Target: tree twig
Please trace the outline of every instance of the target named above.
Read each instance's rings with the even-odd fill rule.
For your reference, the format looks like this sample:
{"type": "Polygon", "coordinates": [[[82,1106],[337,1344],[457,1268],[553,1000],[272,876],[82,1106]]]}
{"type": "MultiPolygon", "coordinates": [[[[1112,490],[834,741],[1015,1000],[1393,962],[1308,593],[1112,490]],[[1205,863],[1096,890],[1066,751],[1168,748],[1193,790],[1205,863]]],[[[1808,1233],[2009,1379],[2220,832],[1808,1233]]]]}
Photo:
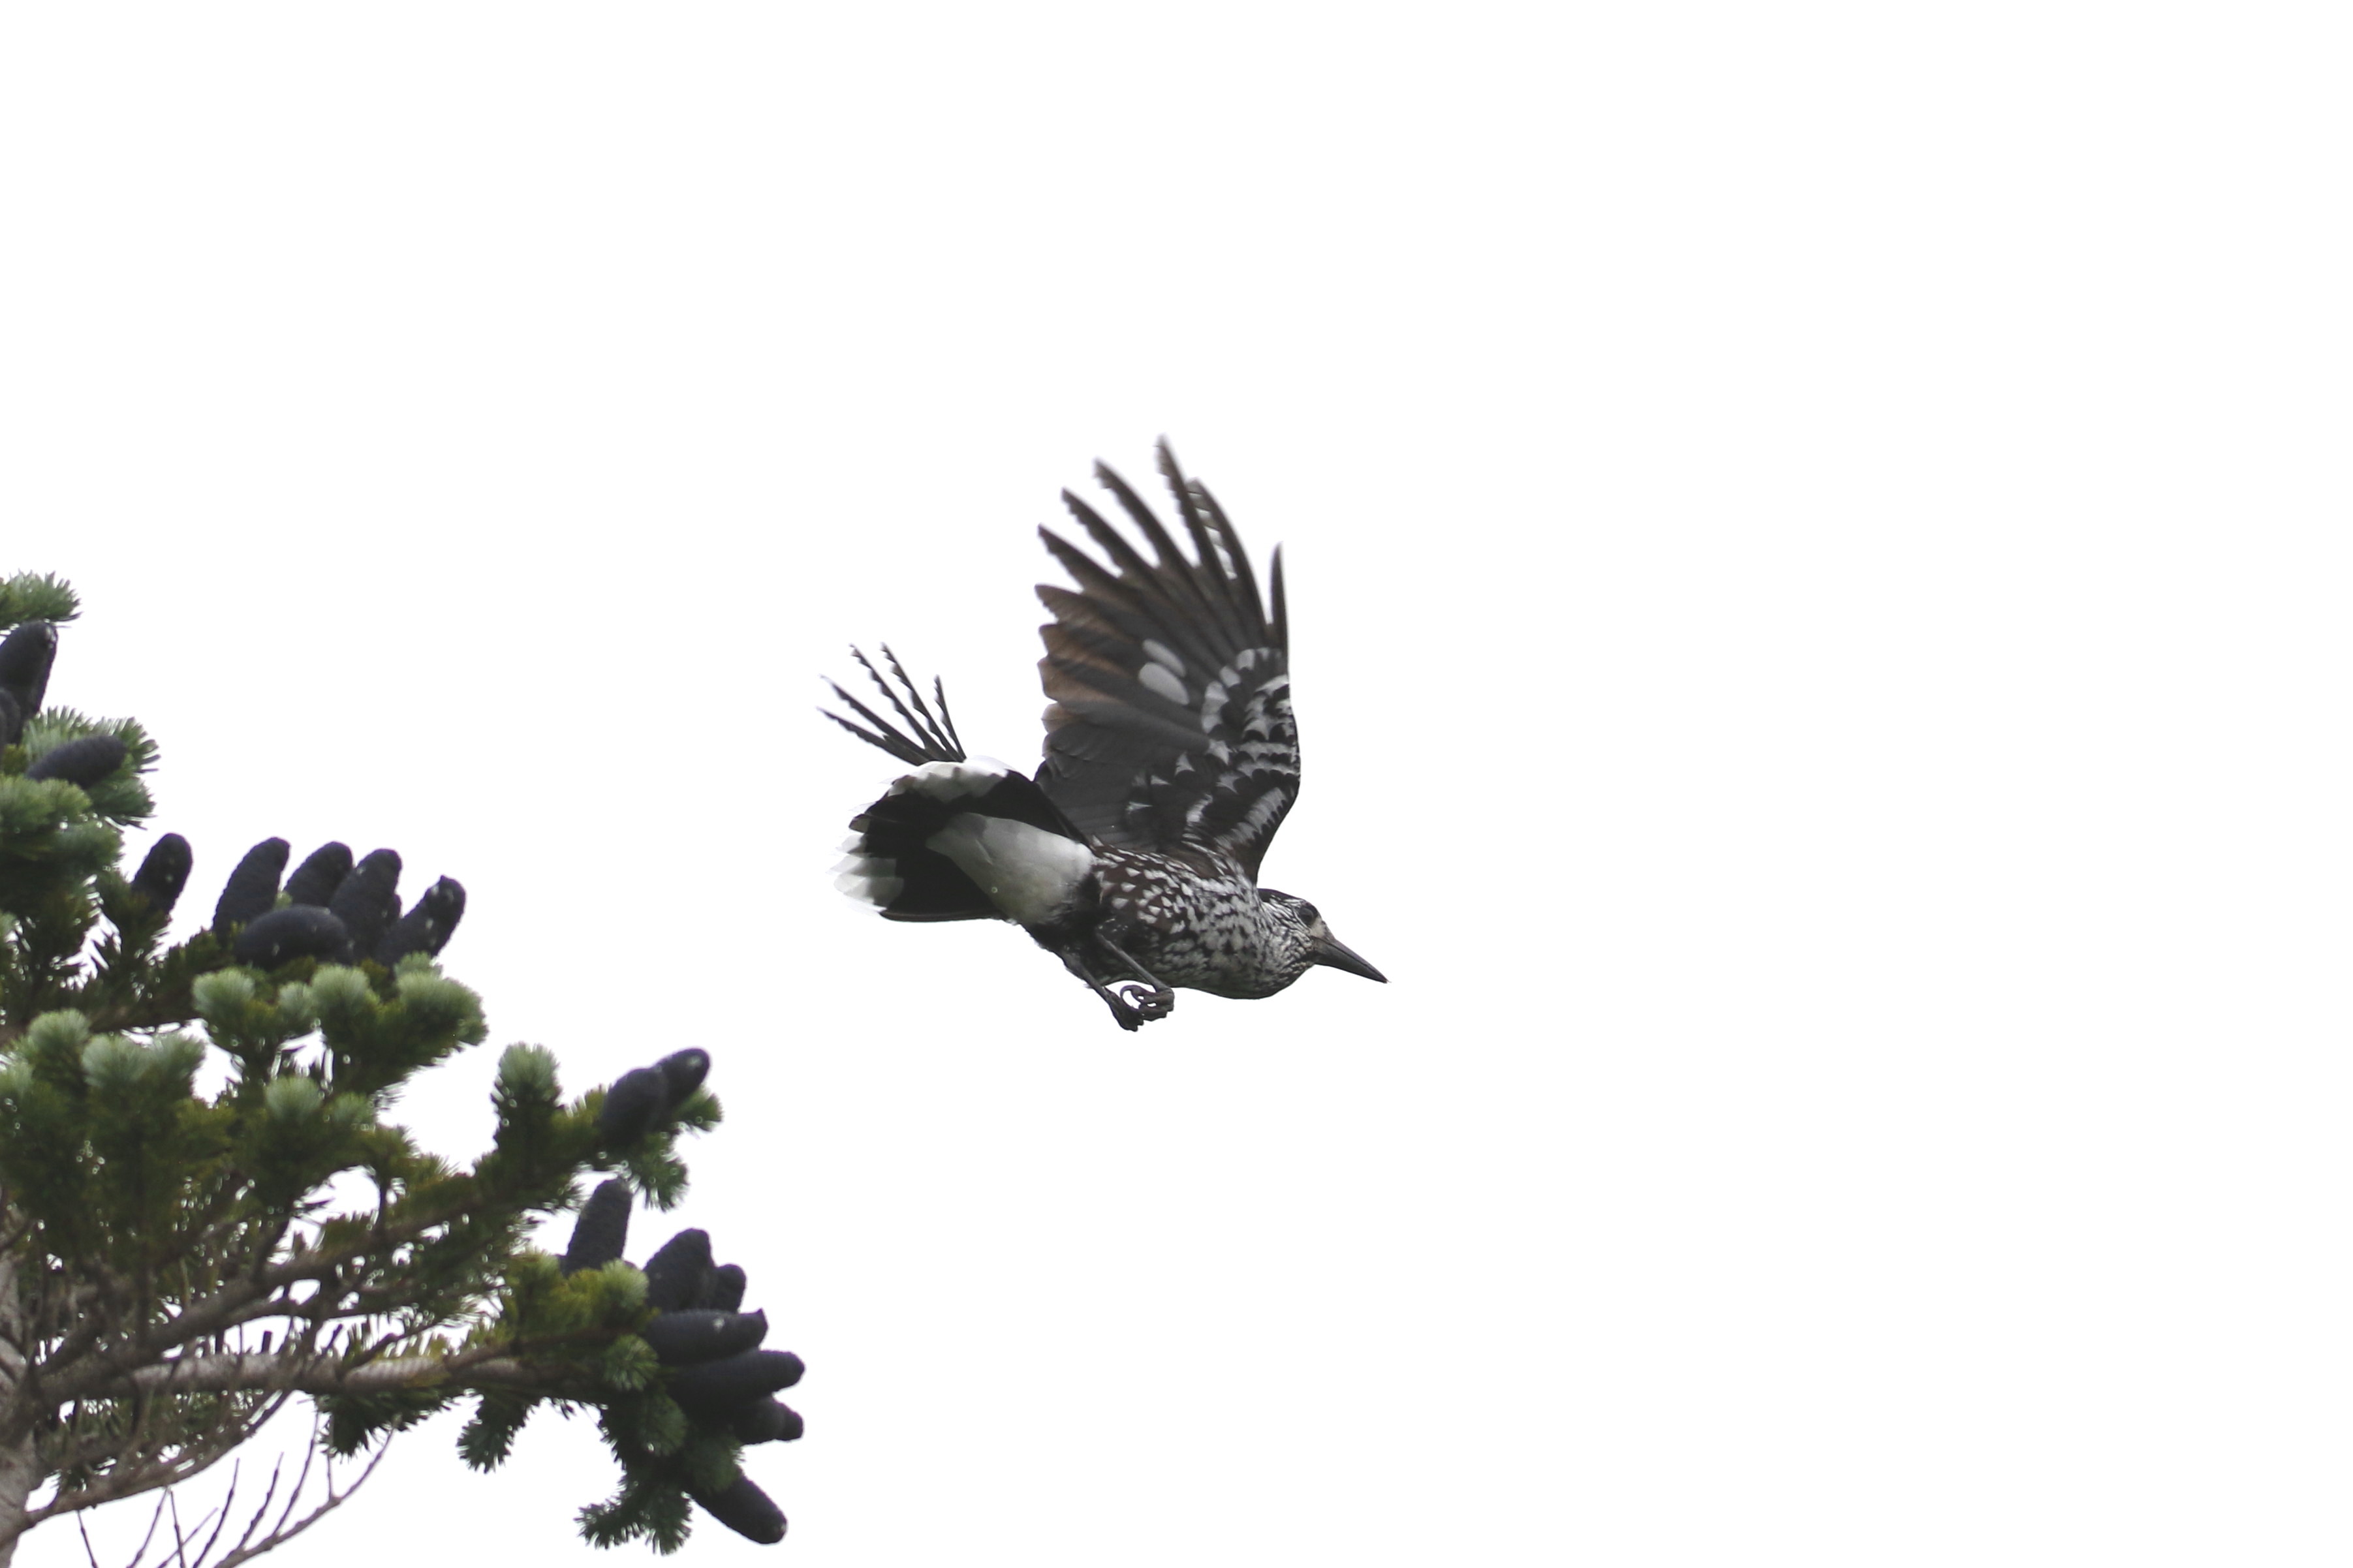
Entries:
{"type": "MultiPolygon", "coordinates": [[[[299,1535],[356,1492],[373,1475],[389,1450],[389,1443],[378,1447],[360,1476],[340,1493],[334,1490],[330,1465],[327,1498],[301,1521],[288,1529],[283,1523],[268,1537],[249,1547],[243,1547],[214,1564],[212,1568],[232,1568],[299,1535]]],[[[290,1514],[293,1499],[290,1494],[289,1510],[290,1514]]]]}

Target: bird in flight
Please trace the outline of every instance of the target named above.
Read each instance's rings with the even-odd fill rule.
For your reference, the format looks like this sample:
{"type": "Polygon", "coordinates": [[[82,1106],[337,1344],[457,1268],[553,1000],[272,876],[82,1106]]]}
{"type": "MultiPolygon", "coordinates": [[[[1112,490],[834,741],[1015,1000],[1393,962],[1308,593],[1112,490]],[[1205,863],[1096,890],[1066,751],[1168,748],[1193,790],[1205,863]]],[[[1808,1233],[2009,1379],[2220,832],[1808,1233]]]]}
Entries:
{"type": "Polygon", "coordinates": [[[1153,552],[1150,560],[1085,501],[1065,489],[1061,498],[1103,559],[1041,527],[1045,546],[1078,584],[1037,589],[1054,619],[1044,626],[1045,759],[1032,776],[965,753],[936,679],[929,702],[885,645],[889,679],[860,650],[851,650],[899,720],[895,723],[832,682],[856,721],[821,709],[831,721],[913,768],[857,817],[837,885],[899,921],[1001,919],[1019,925],[1104,1001],[1124,1030],[1168,1016],[1178,986],[1240,999],[1271,996],[1320,963],[1385,984],[1385,976],[1333,935],[1312,902],[1258,884],[1261,858],[1299,791],[1299,757],[1287,670],[1287,622],[1280,549],[1271,561],[1271,620],[1245,552],[1218,502],[1198,481],[1186,479],[1164,440],[1156,455],[1194,553],[1189,558],[1133,488],[1100,462],[1094,472],[1153,552]]]}

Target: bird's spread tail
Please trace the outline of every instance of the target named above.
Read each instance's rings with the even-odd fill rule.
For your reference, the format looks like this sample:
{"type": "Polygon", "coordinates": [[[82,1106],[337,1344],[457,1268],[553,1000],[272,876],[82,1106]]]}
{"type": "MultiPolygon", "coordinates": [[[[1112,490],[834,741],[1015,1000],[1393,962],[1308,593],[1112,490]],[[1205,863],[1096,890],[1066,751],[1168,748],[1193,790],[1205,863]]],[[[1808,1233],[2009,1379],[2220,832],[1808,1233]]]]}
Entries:
{"type": "Polygon", "coordinates": [[[881,651],[895,686],[860,649],[851,651],[905,727],[893,723],[834,683],[834,692],[865,724],[826,711],[826,716],[861,739],[916,768],[850,823],[854,832],[837,882],[842,891],[877,905],[888,919],[922,921],[999,918],[1031,926],[1051,924],[1074,907],[1094,863],[1085,839],[1032,779],[992,763],[967,759],[937,680],[929,704],[887,645],[881,651]]]}
{"type": "Polygon", "coordinates": [[[989,762],[932,760],[901,779],[849,824],[854,831],[837,884],[844,892],[877,905],[887,919],[918,921],[998,918],[1030,926],[1052,925],[1074,910],[1093,868],[1093,852],[1031,779],[989,762]]]}
{"type": "Polygon", "coordinates": [[[873,728],[870,729],[822,708],[819,712],[851,733],[912,766],[936,762],[961,763],[967,759],[948,711],[942,682],[934,678],[934,699],[939,708],[936,717],[888,645],[881,645],[881,653],[898,684],[895,689],[860,649],[853,647],[850,652],[908,728],[903,731],[852,696],[839,683],[828,681],[838,699],[873,728]]]}

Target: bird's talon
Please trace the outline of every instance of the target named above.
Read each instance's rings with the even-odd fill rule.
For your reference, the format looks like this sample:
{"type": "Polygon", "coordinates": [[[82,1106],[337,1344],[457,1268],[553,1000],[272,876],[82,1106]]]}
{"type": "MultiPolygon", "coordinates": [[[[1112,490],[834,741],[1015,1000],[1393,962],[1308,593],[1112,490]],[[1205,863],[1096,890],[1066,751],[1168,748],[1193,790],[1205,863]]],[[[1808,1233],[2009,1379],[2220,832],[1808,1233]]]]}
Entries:
{"type": "Polygon", "coordinates": [[[1138,982],[1127,982],[1116,986],[1116,993],[1131,1016],[1138,1022],[1153,1021],[1170,1016],[1174,1005],[1173,989],[1164,986],[1149,986],[1138,982]]]}

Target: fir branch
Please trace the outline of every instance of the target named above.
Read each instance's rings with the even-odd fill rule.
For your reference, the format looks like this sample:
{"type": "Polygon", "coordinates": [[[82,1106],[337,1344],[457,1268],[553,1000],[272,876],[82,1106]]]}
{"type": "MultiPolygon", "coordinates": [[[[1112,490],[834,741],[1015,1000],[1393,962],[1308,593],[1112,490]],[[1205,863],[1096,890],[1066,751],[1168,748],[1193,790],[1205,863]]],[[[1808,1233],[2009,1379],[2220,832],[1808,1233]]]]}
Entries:
{"type": "MultiPolygon", "coordinates": [[[[428,1154],[385,1114],[407,1082],[486,1037],[480,1000],[434,963],[463,910],[463,889],[444,878],[383,948],[365,934],[374,917],[353,904],[347,950],[306,952],[243,940],[277,896],[287,846],[273,837],[239,861],[237,913],[168,948],[164,934],[192,861],[185,839],[127,876],[120,828],[149,813],[155,744],[139,724],[45,706],[27,677],[22,742],[0,749],[0,1562],[39,1522],[161,1489],[141,1559],[168,1517],[171,1558],[200,1565],[226,1542],[235,1493],[187,1527],[171,1489],[230,1457],[291,1399],[311,1399],[322,1417],[311,1452],[280,1509],[280,1469],[217,1568],[280,1545],[340,1503],[332,1455],[375,1444],[464,1394],[482,1401],[460,1449],[469,1464],[495,1466],[540,1404],[598,1409],[622,1470],[622,1498],[601,1513],[607,1532],[675,1546],[687,1531],[688,1499],[740,1488],[733,1434],[670,1398],[668,1356],[638,1333],[655,1311],[646,1278],[619,1260],[632,1191],[665,1207],[685,1190],[678,1139],[716,1125],[717,1101],[701,1089],[709,1054],[691,1047],[637,1073],[628,1118],[598,1089],[566,1102],[552,1052],[518,1046],[500,1063],[493,1146],[469,1168],[428,1154]],[[530,1217],[577,1205],[585,1175],[618,1170],[571,1272],[524,1245],[530,1217]],[[364,1173],[374,1199],[353,1212],[329,1212],[329,1182],[364,1173]],[[192,1090],[197,1063],[215,1047],[231,1063],[227,1087],[202,1098],[192,1090]],[[327,1455],[328,1500],[296,1518],[314,1458],[327,1455]],[[29,1499],[52,1479],[58,1490],[37,1510],[29,1499]]],[[[78,609],[64,584],[20,575],[0,584],[0,618],[64,620],[78,609]]],[[[774,1539],[782,1519],[762,1497],[758,1509],[717,1514],[755,1539],[774,1539]]],[[[56,639],[20,634],[13,670],[37,651],[44,683],[56,639]]],[[[377,851],[370,896],[393,900],[397,858],[377,851]]]]}
{"type": "Polygon", "coordinates": [[[66,581],[52,574],[26,572],[14,574],[0,583],[0,631],[31,621],[66,623],[79,617],[79,597],[66,581]]]}

